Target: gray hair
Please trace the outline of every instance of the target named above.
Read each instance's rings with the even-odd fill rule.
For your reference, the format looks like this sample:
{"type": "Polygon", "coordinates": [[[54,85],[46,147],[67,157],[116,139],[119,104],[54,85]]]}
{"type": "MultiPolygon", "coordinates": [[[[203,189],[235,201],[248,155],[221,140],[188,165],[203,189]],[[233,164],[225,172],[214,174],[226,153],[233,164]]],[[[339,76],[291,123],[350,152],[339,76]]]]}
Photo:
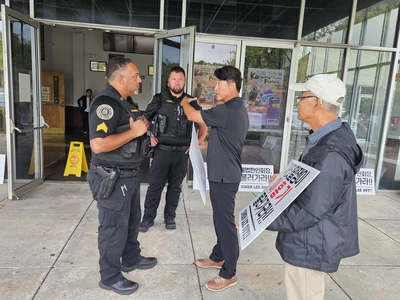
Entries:
{"type": "Polygon", "coordinates": [[[335,114],[338,116],[340,111],[340,106],[333,105],[329,103],[322,100],[321,99],[321,104],[324,106],[327,111],[335,114]]]}
{"type": "Polygon", "coordinates": [[[113,81],[116,77],[116,75],[120,74],[121,72],[125,71],[126,67],[129,63],[132,63],[132,60],[128,58],[122,57],[114,57],[107,63],[106,68],[106,76],[109,81],[113,81]]]}

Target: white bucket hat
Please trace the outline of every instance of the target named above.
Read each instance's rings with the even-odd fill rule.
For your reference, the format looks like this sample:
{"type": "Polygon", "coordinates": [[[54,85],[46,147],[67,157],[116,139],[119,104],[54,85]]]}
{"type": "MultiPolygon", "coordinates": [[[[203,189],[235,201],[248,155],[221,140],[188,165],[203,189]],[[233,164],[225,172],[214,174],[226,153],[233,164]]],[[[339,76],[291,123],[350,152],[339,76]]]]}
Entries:
{"type": "Polygon", "coordinates": [[[343,102],[346,91],[344,83],[338,78],[334,75],[330,74],[320,74],[314,76],[309,79],[304,83],[293,83],[289,84],[289,88],[295,91],[308,91],[323,101],[336,106],[340,106],[343,102]]]}

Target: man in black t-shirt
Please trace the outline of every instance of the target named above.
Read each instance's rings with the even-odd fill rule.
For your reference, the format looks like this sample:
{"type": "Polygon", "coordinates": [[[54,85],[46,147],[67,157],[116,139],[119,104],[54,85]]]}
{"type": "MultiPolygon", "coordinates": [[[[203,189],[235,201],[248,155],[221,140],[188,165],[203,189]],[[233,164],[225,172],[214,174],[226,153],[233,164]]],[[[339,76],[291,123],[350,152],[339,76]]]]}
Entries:
{"type": "Polygon", "coordinates": [[[207,158],[207,168],[210,191],[210,197],[213,209],[213,218],[217,241],[209,258],[196,260],[195,265],[204,268],[215,268],[220,269],[219,276],[207,282],[204,287],[212,291],[220,291],[236,284],[236,267],[239,254],[239,247],[234,214],[235,198],[241,179],[242,168],[241,163],[241,154],[249,124],[248,116],[243,99],[238,96],[241,86],[241,73],[236,67],[226,66],[214,71],[217,79],[217,84],[215,88],[217,100],[224,103],[208,110],[197,111],[188,104],[196,99],[184,98],[181,103],[185,113],[189,120],[211,127],[208,145],[207,158]]]}
{"type": "Polygon", "coordinates": [[[157,259],[153,257],[147,258],[140,255],[141,249],[137,239],[141,215],[140,202],[140,180],[138,170],[142,158],[140,152],[141,137],[148,131],[149,123],[141,117],[137,104],[133,102],[131,95],[137,94],[141,81],[137,66],[129,58],[117,57],[109,61],[106,67],[106,75],[108,79],[107,87],[96,96],[90,107],[89,118],[90,130],[89,134],[92,157],[87,179],[94,198],[97,202],[99,223],[98,236],[99,259],[101,280],[99,284],[101,288],[125,295],[135,292],[138,288],[138,284],[125,278],[120,271],[127,272],[137,269],[149,269],[156,265],[157,259]]]}

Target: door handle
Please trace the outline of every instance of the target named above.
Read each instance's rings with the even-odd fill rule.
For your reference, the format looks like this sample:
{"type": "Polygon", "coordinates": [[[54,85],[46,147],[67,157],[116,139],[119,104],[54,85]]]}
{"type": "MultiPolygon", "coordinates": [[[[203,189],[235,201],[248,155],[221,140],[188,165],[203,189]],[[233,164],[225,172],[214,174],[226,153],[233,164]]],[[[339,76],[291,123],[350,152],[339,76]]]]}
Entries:
{"type": "Polygon", "coordinates": [[[15,130],[19,132],[19,133],[28,132],[32,131],[36,129],[50,128],[50,127],[45,121],[43,116],[41,116],[40,126],[30,128],[22,130],[15,126],[15,125],[12,119],[11,122],[11,129],[12,131],[15,130]]]}
{"type": "Polygon", "coordinates": [[[50,127],[46,122],[43,116],[41,116],[41,123],[40,121],[41,127],[39,128],[50,128],[50,127]]]}
{"type": "Polygon", "coordinates": [[[10,122],[11,124],[11,131],[15,131],[15,130],[19,132],[19,133],[23,133],[22,132],[19,128],[15,126],[14,122],[11,118],[10,122]]]}
{"type": "Polygon", "coordinates": [[[59,106],[63,107],[65,106],[64,102],[60,103],[51,103],[43,102],[42,100],[42,105],[51,106],[59,106]]]}
{"type": "Polygon", "coordinates": [[[50,127],[45,121],[43,116],[41,116],[40,126],[36,127],[33,127],[29,130],[38,129],[50,128],[50,127]]]}

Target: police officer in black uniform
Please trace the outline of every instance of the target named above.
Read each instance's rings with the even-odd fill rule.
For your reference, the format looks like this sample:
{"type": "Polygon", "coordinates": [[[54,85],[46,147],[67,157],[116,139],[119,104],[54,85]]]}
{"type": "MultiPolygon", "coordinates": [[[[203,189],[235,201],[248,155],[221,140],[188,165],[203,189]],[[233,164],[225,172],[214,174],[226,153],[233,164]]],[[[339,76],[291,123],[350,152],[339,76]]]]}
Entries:
{"type": "MultiPolygon", "coordinates": [[[[145,209],[143,218],[139,230],[145,233],[154,223],[160,201],[162,191],[167,181],[168,181],[164,213],[165,227],[171,230],[176,229],[175,217],[181,191],[181,184],[187,172],[188,166],[188,152],[191,139],[192,126],[192,122],[188,121],[179,102],[187,95],[184,91],[184,87],[186,83],[185,72],[181,67],[175,66],[170,71],[168,81],[169,90],[155,95],[147,107],[144,116],[147,120],[151,121],[153,126],[151,144],[154,148],[154,157],[152,161],[149,173],[149,184],[144,205],[145,209]]],[[[205,125],[200,125],[198,139],[201,143],[206,136],[207,128],[205,125]]],[[[192,106],[201,111],[201,106],[194,102],[192,106]]]]}
{"type": "Polygon", "coordinates": [[[89,134],[92,157],[87,179],[94,198],[97,202],[99,223],[98,234],[98,245],[100,256],[99,260],[101,280],[99,284],[101,288],[125,295],[135,292],[138,288],[138,284],[125,278],[120,271],[127,272],[137,269],[148,269],[154,267],[157,262],[156,258],[147,258],[140,255],[141,249],[137,239],[141,215],[140,202],[140,182],[138,170],[142,160],[141,151],[149,125],[148,121],[140,117],[138,106],[133,101],[131,96],[138,92],[141,80],[137,66],[129,58],[116,57],[109,61],[106,67],[106,74],[108,81],[106,89],[99,93],[92,103],[89,115],[89,134]]]}

